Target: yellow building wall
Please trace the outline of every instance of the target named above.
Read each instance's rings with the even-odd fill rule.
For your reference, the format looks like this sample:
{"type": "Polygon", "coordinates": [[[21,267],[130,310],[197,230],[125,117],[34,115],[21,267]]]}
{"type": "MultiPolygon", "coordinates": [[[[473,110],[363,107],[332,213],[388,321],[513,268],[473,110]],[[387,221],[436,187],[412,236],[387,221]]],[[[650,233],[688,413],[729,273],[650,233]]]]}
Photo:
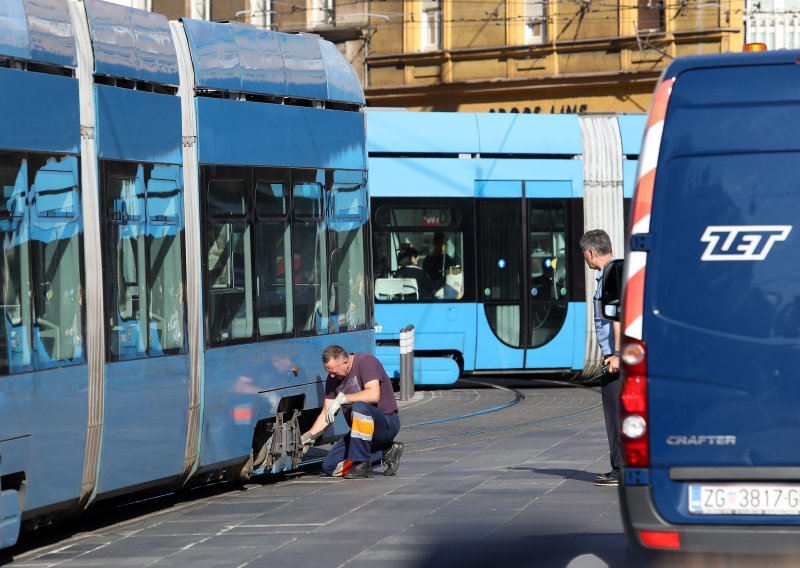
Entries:
{"type": "Polygon", "coordinates": [[[686,55],[718,53],[742,49],[744,0],[723,0],[719,3],[695,0],[665,4],[659,29],[640,29],[659,21],[658,12],[641,13],[638,0],[552,0],[546,7],[547,34],[543,44],[525,45],[524,0],[441,0],[442,38],[441,49],[423,53],[420,49],[420,0],[371,3],[371,10],[401,11],[402,25],[395,19],[375,22],[367,58],[370,79],[365,87],[369,105],[402,106],[415,110],[551,112],[645,112],[660,72],[675,58],[686,55]],[[640,15],[653,17],[639,22],[640,15]]]}
{"type": "Polygon", "coordinates": [[[446,28],[449,27],[449,42],[447,47],[452,50],[461,49],[468,49],[504,45],[506,41],[506,2],[502,0],[489,1],[459,2],[452,3],[446,28]]]}
{"type": "Polygon", "coordinates": [[[378,3],[372,2],[369,11],[372,15],[369,19],[369,55],[403,54],[404,20],[404,2],[400,0],[388,0],[378,3]]]}

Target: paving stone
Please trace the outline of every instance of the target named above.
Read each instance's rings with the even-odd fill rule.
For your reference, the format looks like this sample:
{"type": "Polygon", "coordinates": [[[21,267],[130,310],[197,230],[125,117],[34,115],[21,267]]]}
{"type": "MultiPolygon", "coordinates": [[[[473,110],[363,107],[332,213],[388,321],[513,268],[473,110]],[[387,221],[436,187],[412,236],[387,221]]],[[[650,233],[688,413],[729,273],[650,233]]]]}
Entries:
{"type": "MultiPolygon", "coordinates": [[[[526,389],[527,398],[515,406],[493,414],[401,430],[400,438],[407,445],[397,477],[360,480],[320,479],[313,470],[279,481],[270,476],[259,476],[241,488],[217,488],[147,514],[81,534],[80,529],[66,542],[25,553],[11,566],[203,566],[325,567],[469,567],[562,566],[566,568],[628,565],[616,490],[594,487],[594,474],[608,469],[608,447],[597,392],[585,389],[526,389]],[[559,420],[553,418],[589,408],[588,412],[559,420]]],[[[432,420],[502,404],[512,397],[505,391],[466,388],[438,391],[418,391],[412,400],[400,404],[404,424],[432,420]]]]}

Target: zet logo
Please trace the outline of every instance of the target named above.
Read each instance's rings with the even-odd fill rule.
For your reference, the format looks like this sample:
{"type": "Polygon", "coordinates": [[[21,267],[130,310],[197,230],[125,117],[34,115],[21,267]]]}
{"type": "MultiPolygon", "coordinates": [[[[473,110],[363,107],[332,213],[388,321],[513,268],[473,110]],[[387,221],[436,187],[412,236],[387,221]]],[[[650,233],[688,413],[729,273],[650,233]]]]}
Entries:
{"type": "Polygon", "coordinates": [[[775,242],[786,240],[793,227],[786,225],[764,226],[708,226],[700,240],[708,244],[702,256],[700,261],[759,261],[765,259],[775,242]]]}

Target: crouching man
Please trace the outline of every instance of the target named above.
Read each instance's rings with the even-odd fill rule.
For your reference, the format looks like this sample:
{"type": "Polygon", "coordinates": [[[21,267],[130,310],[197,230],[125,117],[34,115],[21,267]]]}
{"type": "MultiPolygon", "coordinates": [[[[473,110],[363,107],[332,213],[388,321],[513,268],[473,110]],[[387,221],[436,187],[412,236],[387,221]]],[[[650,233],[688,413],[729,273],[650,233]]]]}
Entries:
{"type": "Polygon", "coordinates": [[[325,474],[349,479],[373,477],[373,465],[385,464],[383,475],[390,476],[396,473],[403,450],[403,443],[393,442],[400,429],[400,423],[397,404],[390,380],[380,362],[370,354],[349,354],[339,345],[330,345],[322,353],[322,362],[327,373],[325,402],[321,412],[308,432],[301,437],[305,448],[310,448],[325,429],[334,422],[337,412],[341,409],[351,431],[334,445],[323,461],[322,469],[325,474]]]}

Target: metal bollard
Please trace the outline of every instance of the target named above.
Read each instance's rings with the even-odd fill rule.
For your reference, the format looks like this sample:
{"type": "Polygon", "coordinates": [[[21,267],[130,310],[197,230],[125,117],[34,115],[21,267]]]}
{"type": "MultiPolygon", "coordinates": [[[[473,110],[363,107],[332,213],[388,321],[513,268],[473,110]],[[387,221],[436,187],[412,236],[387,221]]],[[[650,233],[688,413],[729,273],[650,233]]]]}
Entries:
{"type": "Polygon", "coordinates": [[[414,337],[414,327],[410,325],[400,330],[400,401],[408,400],[414,396],[414,369],[413,365],[414,337]]]}
{"type": "Polygon", "coordinates": [[[399,383],[400,391],[400,400],[403,401],[408,400],[407,385],[407,370],[406,361],[407,339],[407,328],[405,327],[400,330],[400,385],[399,383]]]}

